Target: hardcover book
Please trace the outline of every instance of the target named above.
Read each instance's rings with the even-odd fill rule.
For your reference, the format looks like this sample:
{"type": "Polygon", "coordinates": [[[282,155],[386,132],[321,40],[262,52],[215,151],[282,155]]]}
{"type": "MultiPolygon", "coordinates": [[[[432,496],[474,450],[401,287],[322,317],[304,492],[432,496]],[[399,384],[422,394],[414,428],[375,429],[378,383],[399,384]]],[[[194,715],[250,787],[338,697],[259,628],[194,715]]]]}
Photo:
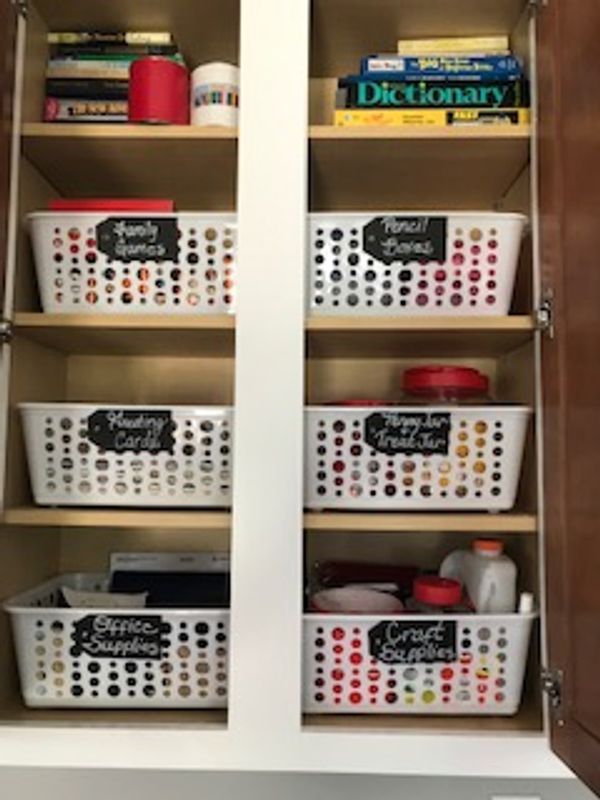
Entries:
{"type": "Polygon", "coordinates": [[[416,126],[449,127],[477,125],[524,125],[530,122],[530,109],[519,108],[505,109],[451,109],[425,108],[423,109],[405,109],[335,110],[334,125],[344,127],[367,126],[416,126]]]}
{"type": "Polygon", "coordinates": [[[128,101],[116,100],[91,100],[80,98],[59,98],[47,97],[45,102],[44,121],[51,122],[128,122],[128,101]]]}
{"type": "Polygon", "coordinates": [[[88,79],[70,78],[72,79],[50,79],[46,81],[46,93],[47,97],[64,98],[70,98],[99,100],[128,100],[128,80],[88,79]]]}
{"type": "Polygon", "coordinates": [[[459,81],[451,80],[444,82],[425,80],[420,81],[374,80],[360,76],[351,76],[339,80],[338,103],[347,108],[408,108],[433,107],[501,108],[524,107],[529,106],[529,91],[527,81],[459,81]]]}
{"type": "Polygon", "coordinates": [[[432,38],[426,39],[400,39],[397,43],[397,53],[403,55],[426,55],[430,54],[445,55],[465,55],[469,54],[476,55],[508,55],[510,50],[509,36],[503,35],[498,36],[464,37],[432,38]]]}
{"type": "Polygon", "coordinates": [[[47,36],[48,44],[118,44],[141,45],[168,45],[173,43],[173,36],[168,32],[111,31],[113,32],[89,31],[81,31],[77,32],[50,32],[47,36]]]}
{"type": "Polygon", "coordinates": [[[521,62],[515,56],[425,56],[421,57],[389,55],[373,55],[364,57],[361,61],[361,75],[375,79],[418,80],[424,79],[433,80],[516,80],[521,78],[523,74],[521,62]]]}

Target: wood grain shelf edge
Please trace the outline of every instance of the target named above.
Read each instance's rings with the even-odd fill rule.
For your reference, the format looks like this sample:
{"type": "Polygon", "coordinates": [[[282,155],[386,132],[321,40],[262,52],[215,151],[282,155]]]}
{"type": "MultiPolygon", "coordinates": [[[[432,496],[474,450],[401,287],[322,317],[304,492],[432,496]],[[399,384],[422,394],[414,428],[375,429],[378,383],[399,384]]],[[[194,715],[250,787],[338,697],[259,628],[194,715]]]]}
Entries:
{"type": "Polygon", "coordinates": [[[428,531],[461,532],[483,532],[532,534],[537,532],[537,516],[530,514],[450,513],[400,513],[396,514],[380,513],[310,512],[304,515],[304,526],[307,531],[318,533],[342,532],[347,533],[380,532],[401,533],[428,531]]]}
{"type": "Polygon", "coordinates": [[[7,525],[18,525],[36,527],[150,528],[173,529],[186,529],[221,530],[228,529],[231,524],[231,515],[227,512],[209,510],[205,511],[199,510],[129,509],[17,507],[4,510],[1,521],[7,525]]]}

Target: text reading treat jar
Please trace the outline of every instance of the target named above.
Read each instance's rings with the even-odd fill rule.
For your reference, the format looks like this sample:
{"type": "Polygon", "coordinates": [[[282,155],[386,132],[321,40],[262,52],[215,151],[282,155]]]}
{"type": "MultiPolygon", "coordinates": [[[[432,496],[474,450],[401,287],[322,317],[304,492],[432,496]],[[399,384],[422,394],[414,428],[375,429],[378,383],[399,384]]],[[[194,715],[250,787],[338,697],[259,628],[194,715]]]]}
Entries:
{"type": "Polygon", "coordinates": [[[487,377],[467,368],[428,367],[405,372],[404,386],[406,405],[341,405],[308,408],[306,412],[305,496],[306,506],[311,509],[401,510],[507,510],[513,507],[516,498],[530,409],[522,406],[500,405],[487,400],[488,384],[487,377]]]}

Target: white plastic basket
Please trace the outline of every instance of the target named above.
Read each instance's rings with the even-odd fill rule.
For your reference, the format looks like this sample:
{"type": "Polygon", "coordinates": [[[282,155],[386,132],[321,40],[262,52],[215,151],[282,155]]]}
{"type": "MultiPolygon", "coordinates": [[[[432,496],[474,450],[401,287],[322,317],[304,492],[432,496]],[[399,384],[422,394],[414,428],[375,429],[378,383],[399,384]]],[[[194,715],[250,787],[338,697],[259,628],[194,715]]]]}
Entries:
{"type": "Polygon", "coordinates": [[[310,258],[309,281],[310,313],[314,315],[346,315],[350,314],[392,316],[409,315],[505,315],[509,313],[523,232],[527,219],[521,214],[387,211],[351,213],[320,213],[310,215],[310,258]]]}
{"type": "Polygon", "coordinates": [[[517,711],[520,702],[531,628],[536,614],[483,615],[405,615],[380,617],[362,616],[311,615],[304,617],[304,711],[321,713],[354,713],[511,715],[517,711]]]}
{"type": "Polygon", "coordinates": [[[236,216],[232,214],[215,214],[198,212],[141,214],[123,213],[82,213],[39,212],[28,215],[43,311],[50,313],[111,313],[220,314],[233,312],[236,262],[236,216]]]}
{"type": "Polygon", "coordinates": [[[153,406],[25,403],[21,407],[28,461],[35,502],[41,505],[214,507],[227,507],[231,500],[232,440],[233,409],[221,407],[153,406]]]}
{"type": "Polygon", "coordinates": [[[402,510],[508,510],[515,504],[530,409],[523,407],[497,406],[450,407],[442,406],[328,407],[311,407],[306,411],[305,492],[306,506],[311,509],[402,510]]]}
{"type": "Polygon", "coordinates": [[[58,577],[32,590],[6,601],[5,608],[11,618],[23,698],[28,706],[54,706],[154,708],[219,708],[227,705],[228,642],[229,610],[97,609],[75,609],[57,608],[61,586],[89,590],[107,590],[108,576],[84,574],[72,574],[58,577]]]}

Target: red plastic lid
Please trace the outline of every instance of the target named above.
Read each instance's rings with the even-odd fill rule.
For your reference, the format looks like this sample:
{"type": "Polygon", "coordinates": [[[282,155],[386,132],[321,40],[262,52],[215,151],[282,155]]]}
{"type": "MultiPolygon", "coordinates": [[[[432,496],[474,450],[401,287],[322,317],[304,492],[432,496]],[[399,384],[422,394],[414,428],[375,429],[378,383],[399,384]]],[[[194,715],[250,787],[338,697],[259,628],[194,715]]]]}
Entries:
{"type": "Polygon", "coordinates": [[[459,605],[462,599],[462,584],[458,581],[437,576],[418,576],[413,583],[413,597],[418,602],[429,605],[444,607],[459,605]]]}
{"type": "Polygon", "coordinates": [[[449,390],[465,394],[487,394],[489,389],[489,380],[486,375],[473,368],[451,366],[430,365],[406,370],[403,377],[403,387],[406,392],[415,394],[440,392],[449,390]]]}

